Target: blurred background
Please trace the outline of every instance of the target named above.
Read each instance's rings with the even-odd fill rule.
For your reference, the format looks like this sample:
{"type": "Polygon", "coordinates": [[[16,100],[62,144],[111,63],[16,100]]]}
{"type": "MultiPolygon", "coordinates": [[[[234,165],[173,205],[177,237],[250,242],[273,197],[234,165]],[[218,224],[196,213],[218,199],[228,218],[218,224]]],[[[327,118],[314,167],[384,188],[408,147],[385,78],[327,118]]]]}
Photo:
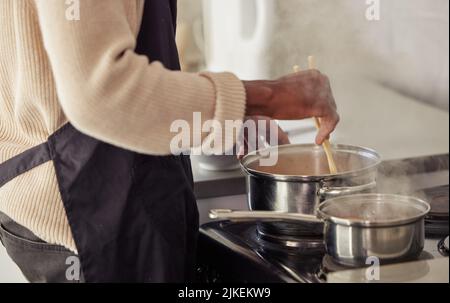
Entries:
{"type": "Polygon", "coordinates": [[[380,5],[372,6],[363,0],[179,0],[179,22],[178,41],[184,69],[188,71],[210,70],[215,71],[228,70],[245,79],[274,78],[290,72],[293,64],[306,64],[306,57],[313,53],[318,59],[320,69],[330,74],[358,73],[415,100],[429,104],[448,111],[449,51],[449,0],[389,0],[371,1],[380,5]],[[379,8],[379,20],[367,20],[367,11],[379,8]]]}

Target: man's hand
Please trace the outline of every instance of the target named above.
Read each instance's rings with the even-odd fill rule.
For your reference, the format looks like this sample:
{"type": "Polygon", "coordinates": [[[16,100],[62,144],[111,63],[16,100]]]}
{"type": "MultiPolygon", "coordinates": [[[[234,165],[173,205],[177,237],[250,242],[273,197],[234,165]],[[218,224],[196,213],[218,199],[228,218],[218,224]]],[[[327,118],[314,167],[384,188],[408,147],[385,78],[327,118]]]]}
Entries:
{"type": "Polygon", "coordinates": [[[286,76],[274,81],[244,81],[247,93],[247,116],[266,116],[274,119],[287,120],[293,120],[313,117],[317,117],[321,118],[321,128],[316,138],[316,143],[321,144],[334,130],[339,121],[339,117],[328,77],[327,77],[315,69],[296,73],[286,76]]]}

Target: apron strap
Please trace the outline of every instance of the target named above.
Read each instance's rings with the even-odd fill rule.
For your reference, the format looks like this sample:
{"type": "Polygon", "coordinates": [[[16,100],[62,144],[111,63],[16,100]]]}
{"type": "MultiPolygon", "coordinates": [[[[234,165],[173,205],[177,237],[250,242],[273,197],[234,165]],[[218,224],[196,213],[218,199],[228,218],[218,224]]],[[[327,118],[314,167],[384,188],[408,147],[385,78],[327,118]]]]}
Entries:
{"type": "Polygon", "coordinates": [[[1,187],[16,177],[52,159],[49,147],[47,142],[45,142],[28,150],[0,164],[0,187],[1,187]]]}

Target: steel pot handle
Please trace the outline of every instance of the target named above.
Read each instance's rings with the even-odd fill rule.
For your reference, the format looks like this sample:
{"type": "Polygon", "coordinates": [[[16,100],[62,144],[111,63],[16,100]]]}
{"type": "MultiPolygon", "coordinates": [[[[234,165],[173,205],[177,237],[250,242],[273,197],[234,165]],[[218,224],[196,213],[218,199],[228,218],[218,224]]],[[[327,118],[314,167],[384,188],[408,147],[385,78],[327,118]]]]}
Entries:
{"type": "Polygon", "coordinates": [[[349,195],[354,194],[361,193],[365,191],[374,189],[376,186],[376,182],[374,181],[367,184],[355,186],[341,187],[334,187],[324,186],[320,188],[318,192],[319,196],[326,198],[330,197],[331,198],[340,196],[345,195],[349,195]]]}
{"type": "Polygon", "coordinates": [[[322,223],[323,221],[315,216],[311,215],[307,215],[298,213],[278,212],[274,211],[236,211],[228,209],[211,209],[209,215],[210,219],[224,219],[232,221],[281,221],[279,220],[286,221],[305,222],[310,223],[322,223]]]}

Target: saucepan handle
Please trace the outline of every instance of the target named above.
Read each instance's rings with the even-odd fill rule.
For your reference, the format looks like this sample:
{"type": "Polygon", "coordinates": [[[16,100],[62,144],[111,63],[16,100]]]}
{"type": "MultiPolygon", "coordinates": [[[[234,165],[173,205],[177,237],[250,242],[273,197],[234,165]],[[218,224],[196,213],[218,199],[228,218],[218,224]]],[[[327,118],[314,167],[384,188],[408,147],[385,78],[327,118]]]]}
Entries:
{"type": "Polygon", "coordinates": [[[377,187],[376,186],[376,182],[375,181],[367,184],[355,186],[341,187],[336,187],[324,186],[320,188],[318,193],[320,197],[324,198],[325,199],[337,197],[347,195],[362,193],[372,190],[377,187]]]}
{"type": "Polygon", "coordinates": [[[224,219],[232,221],[285,221],[303,222],[312,223],[322,223],[322,220],[312,215],[308,215],[297,213],[280,212],[272,211],[237,211],[226,209],[211,209],[209,215],[210,219],[224,219]]]}

